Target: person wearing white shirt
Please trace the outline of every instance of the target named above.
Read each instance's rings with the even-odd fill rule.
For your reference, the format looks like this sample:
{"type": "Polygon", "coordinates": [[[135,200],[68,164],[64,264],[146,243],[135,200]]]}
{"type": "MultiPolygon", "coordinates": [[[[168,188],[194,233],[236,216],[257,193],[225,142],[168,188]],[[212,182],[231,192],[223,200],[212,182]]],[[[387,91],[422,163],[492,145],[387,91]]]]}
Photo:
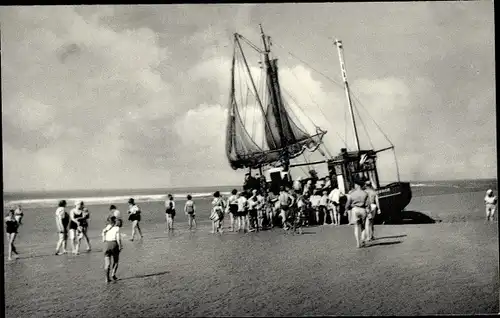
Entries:
{"type": "Polygon", "coordinates": [[[243,226],[244,233],[245,232],[247,232],[248,224],[249,223],[248,216],[247,205],[248,201],[246,197],[244,192],[240,192],[238,195],[238,201],[237,199],[238,205],[238,223],[237,225],[238,227],[237,231],[241,230],[243,226]]]}
{"type": "Polygon", "coordinates": [[[329,194],[328,198],[330,205],[330,210],[332,211],[333,215],[332,224],[336,225],[340,225],[340,195],[341,195],[340,191],[336,185],[334,185],[334,189],[329,194]]]}
{"type": "Polygon", "coordinates": [[[315,220],[317,225],[319,225],[319,208],[321,196],[320,197],[320,192],[317,190],[316,189],[314,193],[310,198],[311,206],[313,210],[315,213],[315,220]]]}
{"type": "Polygon", "coordinates": [[[112,270],[111,272],[113,280],[117,280],[116,274],[118,266],[119,260],[119,255],[122,249],[122,245],[120,232],[120,228],[116,224],[116,217],[112,216],[108,220],[108,225],[103,229],[102,234],[102,239],[105,244],[104,249],[105,262],[105,266],[106,282],[108,283],[111,281],[110,276],[110,266],[112,270]]]}
{"type": "Polygon", "coordinates": [[[486,217],[487,221],[493,221],[494,215],[496,211],[497,198],[494,196],[493,191],[489,189],[486,194],[485,198],[484,198],[486,209],[486,217]]]}

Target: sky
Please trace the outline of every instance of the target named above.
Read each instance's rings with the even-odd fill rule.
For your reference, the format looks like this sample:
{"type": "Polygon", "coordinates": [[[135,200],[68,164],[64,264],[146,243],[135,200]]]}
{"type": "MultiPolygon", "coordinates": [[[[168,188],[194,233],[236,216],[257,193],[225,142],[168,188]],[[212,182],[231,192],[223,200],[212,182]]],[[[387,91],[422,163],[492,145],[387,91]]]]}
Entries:
{"type": "MultiPolygon", "coordinates": [[[[316,125],[328,131],[324,142],[331,153],[337,153],[345,139],[351,150],[353,139],[345,124],[346,99],[341,85],[333,84],[311,67],[341,83],[338,57],[332,38],[342,39],[350,87],[364,108],[358,108],[370,138],[360,129],[361,147],[382,148],[388,145],[368,118],[373,118],[395,146],[401,179],[409,181],[480,178],[497,178],[493,1],[435,2],[217,5],[87,6],[1,7],[3,179],[4,191],[168,187],[241,184],[245,170],[231,170],[225,154],[225,141],[233,34],[237,32],[259,45],[259,23],[272,38],[273,52],[279,59],[281,85],[294,96],[302,111],[294,110],[308,132],[316,125]]],[[[379,156],[381,180],[395,180],[394,157],[389,153],[379,156]]]]}

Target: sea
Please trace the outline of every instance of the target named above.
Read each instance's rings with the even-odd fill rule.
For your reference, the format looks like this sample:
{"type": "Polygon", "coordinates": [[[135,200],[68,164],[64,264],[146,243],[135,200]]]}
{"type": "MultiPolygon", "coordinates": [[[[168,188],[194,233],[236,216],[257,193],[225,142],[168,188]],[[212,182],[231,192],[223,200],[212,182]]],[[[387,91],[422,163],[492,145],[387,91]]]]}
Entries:
{"type": "MultiPolygon", "coordinates": [[[[206,199],[211,197],[215,191],[219,191],[223,195],[228,195],[232,189],[240,190],[241,186],[230,186],[189,187],[179,188],[123,189],[74,190],[57,191],[3,192],[3,199],[4,207],[8,208],[17,204],[21,204],[23,208],[31,208],[52,207],[56,206],[59,200],[65,199],[69,205],[78,200],[83,200],[87,206],[96,205],[126,203],[129,198],[134,198],[136,202],[157,202],[164,201],[168,194],[172,194],[176,200],[184,200],[189,193],[195,199],[206,199]]],[[[427,181],[410,183],[413,197],[427,196],[456,193],[485,191],[489,189],[496,191],[498,183],[497,179],[471,179],[467,180],[435,181],[427,181]]]]}

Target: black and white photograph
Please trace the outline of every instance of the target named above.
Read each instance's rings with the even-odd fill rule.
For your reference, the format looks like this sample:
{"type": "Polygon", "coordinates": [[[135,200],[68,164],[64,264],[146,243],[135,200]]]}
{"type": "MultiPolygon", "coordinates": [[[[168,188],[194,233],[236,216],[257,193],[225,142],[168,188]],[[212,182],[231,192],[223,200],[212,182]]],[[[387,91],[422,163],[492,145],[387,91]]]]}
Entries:
{"type": "Polygon", "coordinates": [[[229,317],[492,315],[500,314],[499,238],[494,13],[494,1],[428,1],[289,3],[198,3],[90,5],[13,5],[0,7],[2,132],[4,317],[229,317]]]}

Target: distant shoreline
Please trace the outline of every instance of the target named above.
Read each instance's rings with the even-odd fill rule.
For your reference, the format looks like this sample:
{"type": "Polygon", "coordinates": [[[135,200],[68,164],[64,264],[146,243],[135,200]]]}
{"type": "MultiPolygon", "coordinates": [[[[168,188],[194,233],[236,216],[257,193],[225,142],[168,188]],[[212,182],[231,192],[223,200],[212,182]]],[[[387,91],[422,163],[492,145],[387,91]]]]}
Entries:
{"type": "MultiPolygon", "coordinates": [[[[130,191],[134,192],[155,190],[167,190],[173,192],[191,189],[201,189],[199,188],[211,189],[240,188],[242,184],[238,185],[229,185],[199,186],[187,186],[165,187],[143,188],[114,188],[92,189],[58,189],[36,190],[15,190],[3,191],[4,195],[21,194],[40,194],[58,192],[56,193],[73,192],[78,192],[82,193],[89,192],[107,192],[130,191]]],[[[411,185],[416,184],[434,183],[467,182],[497,182],[497,178],[479,178],[475,179],[461,179],[439,180],[410,180],[411,185]]],[[[397,182],[397,180],[389,181],[383,181],[382,179],[381,184],[387,184],[397,182]]],[[[400,180],[403,182],[409,182],[405,180],[400,180]]]]}

